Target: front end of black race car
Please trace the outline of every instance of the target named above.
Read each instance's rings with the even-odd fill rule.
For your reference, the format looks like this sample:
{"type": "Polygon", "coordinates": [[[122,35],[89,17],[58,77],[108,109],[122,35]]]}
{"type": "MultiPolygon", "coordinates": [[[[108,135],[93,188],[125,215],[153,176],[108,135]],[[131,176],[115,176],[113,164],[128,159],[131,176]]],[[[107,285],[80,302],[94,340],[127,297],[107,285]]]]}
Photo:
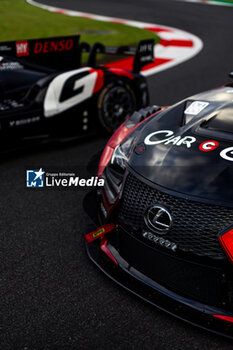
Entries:
{"type": "Polygon", "coordinates": [[[93,192],[86,197],[84,204],[88,209],[88,202],[96,203],[95,212],[89,213],[98,228],[85,236],[88,255],[98,267],[119,284],[153,305],[190,323],[233,339],[233,183],[233,119],[232,86],[228,85],[217,89],[196,95],[168,108],[147,108],[133,114],[116,132],[109,141],[102,155],[99,165],[98,175],[105,180],[104,188],[97,193],[93,192]]]}

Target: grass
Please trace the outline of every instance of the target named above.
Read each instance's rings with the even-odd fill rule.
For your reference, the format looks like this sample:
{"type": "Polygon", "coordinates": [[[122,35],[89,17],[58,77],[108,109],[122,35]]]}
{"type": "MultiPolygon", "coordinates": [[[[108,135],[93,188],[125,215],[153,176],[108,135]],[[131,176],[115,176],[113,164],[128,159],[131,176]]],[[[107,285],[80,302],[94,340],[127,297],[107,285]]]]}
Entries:
{"type": "Polygon", "coordinates": [[[141,39],[155,38],[156,42],[159,42],[159,37],[145,30],[136,28],[121,24],[104,22],[83,18],[71,17],[61,14],[51,13],[47,11],[28,4],[23,0],[0,0],[0,41],[18,40],[34,38],[76,34],[80,34],[82,41],[86,41],[92,44],[97,41],[101,41],[106,45],[118,46],[119,45],[136,45],[141,39]]]}

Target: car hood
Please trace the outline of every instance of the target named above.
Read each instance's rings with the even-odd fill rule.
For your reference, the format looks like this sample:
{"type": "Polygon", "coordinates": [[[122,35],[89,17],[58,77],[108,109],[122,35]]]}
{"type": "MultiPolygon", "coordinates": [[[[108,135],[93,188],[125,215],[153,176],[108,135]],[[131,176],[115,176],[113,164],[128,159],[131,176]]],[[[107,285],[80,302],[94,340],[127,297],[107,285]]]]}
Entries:
{"type": "Polygon", "coordinates": [[[233,89],[224,86],[224,88],[197,95],[181,102],[169,108],[148,120],[138,134],[137,141],[129,161],[129,166],[146,179],[170,190],[179,192],[188,196],[194,196],[216,202],[216,204],[233,206],[233,93],[233,89]]]}

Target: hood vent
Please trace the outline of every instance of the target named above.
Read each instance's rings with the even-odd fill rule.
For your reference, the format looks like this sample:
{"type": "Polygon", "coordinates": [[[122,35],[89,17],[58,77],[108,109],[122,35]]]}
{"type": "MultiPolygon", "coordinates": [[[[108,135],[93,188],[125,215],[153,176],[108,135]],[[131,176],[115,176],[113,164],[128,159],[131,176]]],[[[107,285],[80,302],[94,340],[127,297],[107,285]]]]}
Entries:
{"type": "Polygon", "coordinates": [[[229,141],[233,141],[233,106],[230,107],[232,108],[229,107],[222,110],[219,110],[217,114],[216,113],[211,117],[204,121],[200,124],[199,125],[196,131],[198,134],[206,136],[214,137],[229,141]]]}

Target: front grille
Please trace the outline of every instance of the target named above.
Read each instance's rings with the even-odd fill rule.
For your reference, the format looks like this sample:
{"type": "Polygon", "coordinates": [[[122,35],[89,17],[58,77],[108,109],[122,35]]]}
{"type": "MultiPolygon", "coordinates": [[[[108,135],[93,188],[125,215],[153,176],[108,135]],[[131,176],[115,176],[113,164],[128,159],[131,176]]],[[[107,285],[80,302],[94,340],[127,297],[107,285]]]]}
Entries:
{"type": "Polygon", "coordinates": [[[233,209],[194,201],[167,194],[151,187],[139,180],[131,174],[128,174],[125,184],[123,192],[119,216],[125,223],[130,225],[135,230],[139,230],[148,229],[144,221],[144,216],[148,207],[155,204],[159,204],[165,206],[171,213],[173,220],[173,226],[169,233],[163,237],[175,243],[176,243],[181,250],[195,254],[199,256],[215,259],[227,259],[217,239],[217,234],[229,226],[233,223],[233,209]]]}

